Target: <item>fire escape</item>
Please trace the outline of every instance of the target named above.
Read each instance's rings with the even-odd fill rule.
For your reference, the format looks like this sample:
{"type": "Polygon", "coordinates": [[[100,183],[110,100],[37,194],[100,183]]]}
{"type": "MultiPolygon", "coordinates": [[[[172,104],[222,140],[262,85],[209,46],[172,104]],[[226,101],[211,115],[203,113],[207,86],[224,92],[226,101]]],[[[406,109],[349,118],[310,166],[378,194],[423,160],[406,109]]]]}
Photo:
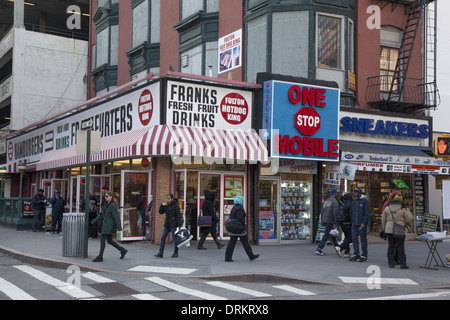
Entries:
{"type": "Polygon", "coordinates": [[[392,11],[399,5],[404,5],[407,16],[407,20],[403,33],[401,43],[395,68],[391,73],[368,78],[368,85],[366,95],[368,103],[382,110],[402,112],[413,112],[418,109],[426,109],[435,108],[439,103],[439,95],[436,82],[436,53],[437,21],[436,2],[433,0],[415,0],[411,1],[403,0],[373,0],[373,5],[377,5],[382,9],[390,5],[392,11]],[[414,78],[408,77],[408,70],[410,66],[414,47],[421,32],[423,32],[423,78],[414,78]]]}

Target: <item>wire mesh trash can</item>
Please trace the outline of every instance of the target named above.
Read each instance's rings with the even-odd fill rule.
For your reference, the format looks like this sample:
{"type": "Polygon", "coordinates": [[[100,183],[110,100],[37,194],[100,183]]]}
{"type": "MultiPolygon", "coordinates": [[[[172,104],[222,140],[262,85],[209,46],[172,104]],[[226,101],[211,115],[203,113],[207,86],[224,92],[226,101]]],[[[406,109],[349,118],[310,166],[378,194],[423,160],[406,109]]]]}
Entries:
{"type": "Polygon", "coordinates": [[[85,213],[63,213],[62,230],[63,235],[62,248],[62,256],[71,257],[82,256],[84,251],[84,239],[85,217],[85,213]]]}

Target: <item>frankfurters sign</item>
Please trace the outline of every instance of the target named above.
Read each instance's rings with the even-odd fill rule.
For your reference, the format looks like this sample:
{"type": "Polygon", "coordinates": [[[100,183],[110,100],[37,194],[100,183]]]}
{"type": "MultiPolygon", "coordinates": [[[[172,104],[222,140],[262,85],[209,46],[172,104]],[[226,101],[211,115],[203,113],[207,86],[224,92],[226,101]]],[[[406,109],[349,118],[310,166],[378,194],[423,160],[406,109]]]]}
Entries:
{"type": "Polygon", "coordinates": [[[271,139],[271,157],[312,160],[339,161],[339,111],[340,91],[336,88],[316,86],[272,80],[263,84],[264,95],[263,124],[262,128],[267,130],[266,137],[271,139]]]}

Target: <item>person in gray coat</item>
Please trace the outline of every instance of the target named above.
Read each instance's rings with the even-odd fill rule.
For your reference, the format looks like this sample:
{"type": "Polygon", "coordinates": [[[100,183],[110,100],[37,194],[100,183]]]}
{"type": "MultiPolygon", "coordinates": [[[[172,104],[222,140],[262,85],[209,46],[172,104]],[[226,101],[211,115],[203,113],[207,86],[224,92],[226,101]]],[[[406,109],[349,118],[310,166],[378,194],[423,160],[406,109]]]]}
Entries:
{"type": "MultiPolygon", "coordinates": [[[[336,198],[337,190],[333,188],[329,190],[329,195],[328,199],[323,202],[321,213],[321,224],[325,227],[325,231],[319,244],[315,252],[316,255],[325,256],[326,254],[322,251],[325,246],[330,235],[330,230],[334,229],[334,225],[337,220],[338,213],[339,207],[339,203],[336,198]]],[[[330,236],[337,254],[341,257],[341,252],[335,236],[330,236]]]]}

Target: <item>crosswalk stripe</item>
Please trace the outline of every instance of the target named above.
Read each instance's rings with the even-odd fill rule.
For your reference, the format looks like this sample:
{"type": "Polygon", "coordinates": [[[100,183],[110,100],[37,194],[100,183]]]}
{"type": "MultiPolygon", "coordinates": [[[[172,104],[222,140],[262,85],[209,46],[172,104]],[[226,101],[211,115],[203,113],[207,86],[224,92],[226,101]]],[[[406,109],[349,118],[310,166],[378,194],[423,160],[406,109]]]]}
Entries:
{"type": "Polygon", "coordinates": [[[98,283],[112,283],[117,282],[117,281],[109,279],[109,278],[104,277],[92,272],[88,272],[83,274],[82,275],[82,276],[89,279],[94,281],[98,283]]]}
{"type": "Polygon", "coordinates": [[[131,295],[135,298],[141,300],[163,300],[159,298],[149,294],[145,293],[143,294],[139,294],[131,295]]]}
{"type": "Polygon", "coordinates": [[[160,278],[158,277],[150,277],[145,279],[154,283],[179,292],[185,294],[195,296],[203,299],[210,300],[227,300],[227,299],[216,295],[210,294],[193,289],[181,286],[160,278]]]}
{"type": "MultiPolygon", "coordinates": [[[[416,282],[408,278],[380,278],[380,284],[390,284],[409,285],[419,285],[416,282]]],[[[355,284],[367,284],[368,280],[373,280],[373,278],[361,277],[339,277],[344,283],[355,284]]]]}
{"type": "Polygon", "coordinates": [[[187,268],[163,267],[155,266],[151,266],[141,265],[132,268],[127,270],[129,271],[146,272],[154,273],[173,274],[180,274],[185,275],[190,274],[198,270],[199,269],[187,268]]]}
{"type": "Polygon", "coordinates": [[[300,289],[287,285],[278,285],[280,286],[275,286],[273,287],[279,289],[283,290],[300,295],[307,296],[317,295],[315,293],[308,291],[300,289]]]}
{"type": "Polygon", "coordinates": [[[73,297],[78,299],[93,298],[93,295],[85,291],[74,286],[68,284],[45,273],[31,267],[24,265],[16,265],[15,268],[22,271],[35,278],[43,282],[55,287],[60,290],[73,297]]]}
{"type": "Polygon", "coordinates": [[[18,287],[13,284],[2,278],[0,278],[0,291],[1,291],[13,300],[36,300],[36,299],[18,287]]]}
{"type": "Polygon", "coordinates": [[[270,296],[272,295],[261,292],[241,287],[227,283],[219,281],[209,281],[211,282],[206,282],[207,284],[221,288],[222,288],[237,292],[242,293],[256,297],[272,297],[270,296]]]}

